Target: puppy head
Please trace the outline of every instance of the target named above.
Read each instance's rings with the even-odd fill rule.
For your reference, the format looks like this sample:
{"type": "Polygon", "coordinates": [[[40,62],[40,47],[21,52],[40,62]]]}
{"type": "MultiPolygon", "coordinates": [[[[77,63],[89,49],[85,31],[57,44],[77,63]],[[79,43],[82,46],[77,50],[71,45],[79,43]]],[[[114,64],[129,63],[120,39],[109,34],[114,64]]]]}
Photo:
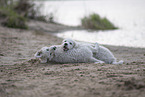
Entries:
{"type": "Polygon", "coordinates": [[[36,52],[34,56],[36,57],[34,58],[38,58],[47,57],[48,53],[49,55],[49,49],[51,48],[47,47],[43,47],[38,51],[36,52]]]}
{"type": "Polygon", "coordinates": [[[74,48],[76,46],[76,42],[74,40],[70,39],[64,39],[62,43],[63,49],[65,51],[67,51],[74,48]]]}

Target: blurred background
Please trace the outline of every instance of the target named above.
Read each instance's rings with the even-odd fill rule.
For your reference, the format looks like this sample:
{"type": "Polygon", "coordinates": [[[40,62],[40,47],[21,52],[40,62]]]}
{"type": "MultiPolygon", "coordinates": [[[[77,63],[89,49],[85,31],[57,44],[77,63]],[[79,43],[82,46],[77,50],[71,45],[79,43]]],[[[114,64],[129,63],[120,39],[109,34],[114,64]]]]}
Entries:
{"type": "MultiPolygon", "coordinates": [[[[15,18],[16,18],[20,19],[17,21],[21,22],[26,20],[21,17],[22,16],[26,17],[30,19],[35,19],[44,21],[48,21],[54,23],[58,23],[71,26],[81,26],[84,28],[82,29],[65,31],[60,33],[55,34],[56,36],[64,38],[71,38],[77,40],[89,42],[97,42],[101,44],[103,44],[119,46],[138,47],[145,48],[145,10],[144,12],[145,6],[145,0],[0,0],[0,15],[2,16],[6,14],[11,18],[5,18],[2,24],[9,26],[12,26],[8,24],[17,25],[17,24],[18,23],[7,23],[10,21],[15,18]],[[21,16],[20,17],[13,12],[11,13],[15,15],[14,17],[10,17],[9,13],[10,13],[10,9],[5,9],[9,12],[4,13],[7,11],[2,12],[3,7],[8,6],[12,6],[10,5],[15,5],[14,10],[15,8],[16,12],[21,14],[21,16]],[[30,1],[29,6],[23,2],[28,2],[26,1],[30,1]],[[17,1],[19,4],[19,6],[16,6],[15,2],[17,1]]],[[[27,28],[27,25],[24,27],[25,23],[19,23],[23,25],[22,26],[22,27],[18,24],[22,29],[23,28],[27,28]]],[[[12,7],[9,8],[12,9],[12,7]]]]}
{"type": "Polygon", "coordinates": [[[57,36],[65,38],[72,38],[78,40],[92,42],[98,42],[102,44],[115,45],[120,46],[139,47],[145,47],[145,10],[144,12],[145,6],[145,0],[48,0],[42,1],[44,0],[39,0],[35,3],[37,4],[41,4],[40,3],[43,5],[41,10],[42,14],[47,15],[50,13],[54,15],[55,19],[55,21],[66,25],[76,26],[81,24],[81,18],[82,18],[89,15],[93,13],[98,13],[101,17],[105,17],[109,19],[118,29],[114,30],[79,30],[67,31],[62,33],[58,33],[57,36]]]}

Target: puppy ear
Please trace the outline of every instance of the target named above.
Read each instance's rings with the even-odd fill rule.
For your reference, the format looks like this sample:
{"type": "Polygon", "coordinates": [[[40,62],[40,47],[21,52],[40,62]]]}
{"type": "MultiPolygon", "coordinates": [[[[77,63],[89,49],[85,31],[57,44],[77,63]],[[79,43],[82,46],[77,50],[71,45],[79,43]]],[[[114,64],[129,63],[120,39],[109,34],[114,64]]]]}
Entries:
{"type": "Polygon", "coordinates": [[[43,57],[42,56],[42,51],[41,50],[37,52],[36,52],[34,56],[37,58],[43,57]]]}
{"type": "Polygon", "coordinates": [[[55,54],[54,53],[50,53],[49,58],[48,58],[50,62],[53,58],[54,56],[55,58],[55,54]]]}
{"type": "Polygon", "coordinates": [[[79,45],[76,41],[72,42],[74,43],[74,47],[77,48],[79,47],[79,45]]]}
{"type": "Polygon", "coordinates": [[[49,56],[49,61],[53,60],[52,59],[55,55],[55,51],[57,47],[56,46],[52,46],[50,47],[49,56]]]}

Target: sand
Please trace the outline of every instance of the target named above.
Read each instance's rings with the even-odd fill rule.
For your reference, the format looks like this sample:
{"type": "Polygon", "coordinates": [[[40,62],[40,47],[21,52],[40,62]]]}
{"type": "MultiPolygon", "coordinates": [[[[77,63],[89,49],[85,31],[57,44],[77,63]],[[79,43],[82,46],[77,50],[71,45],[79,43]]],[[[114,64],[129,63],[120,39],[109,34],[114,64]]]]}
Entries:
{"type": "MultiPolygon", "coordinates": [[[[0,26],[0,97],[145,97],[145,48],[137,48],[121,47],[105,45],[106,47],[110,49],[118,60],[123,60],[126,62],[122,65],[102,64],[85,63],[65,64],[53,64],[55,63],[40,64],[40,62],[33,57],[35,52],[44,46],[50,46],[55,44],[56,45],[61,43],[62,39],[55,36],[50,33],[44,33],[49,31],[51,28],[50,32],[57,31],[66,30],[66,28],[62,26],[57,27],[57,30],[55,25],[51,27],[46,25],[47,30],[43,29],[41,32],[41,29],[32,29],[26,30],[5,28],[5,27],[0,26]]],[[[35,27],[32,22],[31,26],[35,27]]]]}

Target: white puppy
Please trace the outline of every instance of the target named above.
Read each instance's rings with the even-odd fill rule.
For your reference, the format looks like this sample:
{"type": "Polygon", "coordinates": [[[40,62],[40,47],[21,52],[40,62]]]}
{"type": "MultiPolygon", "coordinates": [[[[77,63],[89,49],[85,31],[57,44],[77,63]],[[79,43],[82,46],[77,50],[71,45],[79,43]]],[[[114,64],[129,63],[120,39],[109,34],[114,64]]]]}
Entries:
{"type": "Polygon", "coordinates": [[[98,59],[103,61],[108,64],[123,64],[124,61],[122,60],[121,59],[118,63],[112,52],[107,48],[103,46],[101,46],[98,44],[96,42],[96,45],[98,45],[98,51],[95,55],[94,53],[94,57],[98,59]]]}
{"type": "Polygon", "coordinates": [[[103,46],[99,46],[99,44],[97,43],[93,44],[89,43],[77,42],[71,39],[64,39],[62,45],[64,45],[64,50],[67,51],[71,49],[75,49],[82,46],[84,47],[85,46],[91,49],[93,53],[93,56],[97,59],[102,61],[108,64],[123,64],[123,61],[122,60],[118,62],[117,62],[115,57],[114,56],[111,51],[103,46]],[[95,51],[94,49],[95,47],[95,51]]]}
{"type": "Polygon", "coordinates": [[[49,51],[50,47],[43,47],[38,51],[36,52],[34,56],[35,58],[39,58],[41,62],[42,63],[46,63],[50,56],[48,55],[50,55],[49,51]]]}
{"type": "Polygon", "coordinates": [[[63,45],[59,45],[57,46],[51,46],[50,49],[50,52],[49,50],[50,54],[51,58],[50,56],[49,61],[53,62],[62,63],[103,63],[103,62],[93,57],[93,54],[91,50],[87,47],[81,47],[74,49],[69,49],[69,47],[63,45]],[[68,50],[70,51],[65,51],[68,50]]]}

